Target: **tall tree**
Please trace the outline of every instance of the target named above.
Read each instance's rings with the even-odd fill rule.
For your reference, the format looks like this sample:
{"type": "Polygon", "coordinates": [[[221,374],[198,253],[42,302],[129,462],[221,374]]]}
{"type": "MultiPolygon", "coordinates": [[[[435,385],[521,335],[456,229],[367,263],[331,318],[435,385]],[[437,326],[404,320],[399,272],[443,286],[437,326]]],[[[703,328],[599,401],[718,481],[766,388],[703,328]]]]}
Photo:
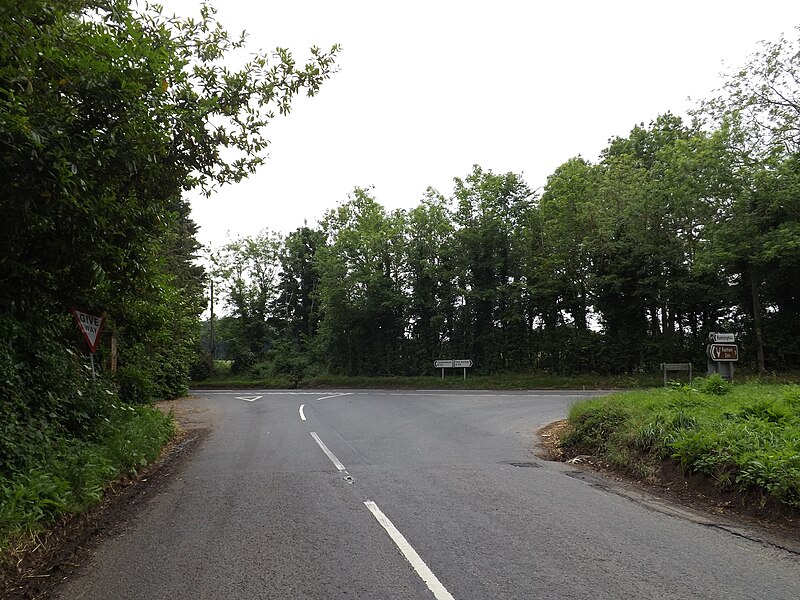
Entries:
{"type": "MultiPolygon", "coordinates": [[[[276,113],[287,113],[297,92],[315,93],[332,72],[337,47],[326,53],[313,48],[308,64],[298,64],[287,50],[256,54],[237,70],[228,67],[230,53],[243,48],[243,38],[233,38],[217,23],[212,7],[203,5],[199,19],[167,18],[151,4],[139,9],[126,0],[67,0],[63,2],[21,0],[4,4],[0,12],[0,169],[4,174],[0,181],[0,303],[22,330],[46,322],[48,336],[63,343],[74,337],[65,316],[72,305],[107,314],[109,324],[120,334],[122,362],[130,368],[119,377],[125,391],[158,382],[154,393],[176,393],[172,377],[186,381],[182,359],[155,351],[171,336],[191,335],[186,327],[174,328],[175,314],[187,317],[198,312],[195,273],[189,265],[194,233],[179,197],[184,190],[198,187],[205,190],[246,177],[263,161],[267,142],[264,129],[276,113]],[[166,257],[170,253],[181,256],[179,262],[166,257]]],[[[37,372],[36,357],[22,355],[21,332],[7,338],[19,362],[37,372]]],[[[30,387],[16,391],[21,397],[38,396],[30,387]]],[[[186,338],[169,340],[181,348],[186,338]]]]}
{"type": "MultiPolygon", "coordinates": [[[[768,308],[776,307],[769,295],[769,276],[777,266],[797,263],[792,248],[799,245],[794,232],[797,213],[791,190],[795,190],[793,169],[800,151],[800,93],[797,88],[800,77],[800,25],[792,39],[781,38],[774,42],[764,42],[760,50],[751,56],[743,67],[728,75],[725,85],[718,95],[702,104],[697,115],[728,135],[728,144],[736,159],[736,177],[741,181],[740,192],[732,199],[730,220],[723,236],[731,245],[727,252],[721,250],[717,257],[736,256],[737,276],[749,295],[739,303],[749,314],[749,327],[756,350],[758,368],[763,373],[766,368],[764,331],[764,319],[768,308]],[[774,248],[781,248],[775,253],[765,251],[776,235],[782,239],[774,248]]],[[[721,266],[730,270],[731,260],[723,259],[721,266]]],[[[790,312],[782,316],[789,319],[798,317],[790,312]]]]}
{"type": "Polygon", "coordinates": [[[316,334],[319,322],[320,309],[317,298],[320,276],[316,259],[316,254],[326,241],[324,231],[303,226],[286,236],[279,255],[281,270],[279,277],[279,295],[276,316],[282,320],[283,329],[293,343],[306,347],[316,334]]]}
{"type": "Polygon", "coordinates": [[[234,346],[231,350],[236,372],[241,372],[253,364],[265,352],[276,337],[276,320],[280,318],[275,310],[278,293],[280,262],[279,255],[283,240],[279,234],[265,230],[254,236],[244,236],[231,241],[223,246],[214,257],[214,273],[221,283],[220,292],[236,321],[234,346]]]}
{"type": "Polygon", "coordinates": [[[406,229],[406,245],[409,297],[408,313],[410,342],[408,360],[412,362],[414,371],[420,373],[428,372],[434,359],[452,357],[451,342],[454,333],[448,329],[448,325],[453,323],[454,313],[454,284],[453,280],[454,242],[454,229],[447,200],[433,189],[429,189],[421,202],[408,213],[406,229]]]}
{"type": "Polygon", "coordinates": [[[340,373],[376,375],[393,374],[404,368],[402,359],[406,340],[404,243],[403,236],[405,214],[401,212],[387,213],[366,190],[357,188],[347,202],[326,213],[322,225],[328,237],[327,244],[317,253],[321,277],[320,296],[324,309],[318,342],[329,358],[330,370],[340,373]]]}
{"type": "Polygon", "coordinates": [[[514,239],[514,232],[533,205],[533,194],[521,177],[512,173],[497,175],[476,165],[465,179],[455,178],[454,201],[457,206],[454,219],[456,226],[455,240],[458,260],[455,264],[456,276],[461,295],[458,322],[454,337],[454,349],[469,357],[474,357],[476,368],[490,372],[511,369],[511,332],[520,325],[512,308],[514,295],[522,274],[512,259],[514,239]]]}

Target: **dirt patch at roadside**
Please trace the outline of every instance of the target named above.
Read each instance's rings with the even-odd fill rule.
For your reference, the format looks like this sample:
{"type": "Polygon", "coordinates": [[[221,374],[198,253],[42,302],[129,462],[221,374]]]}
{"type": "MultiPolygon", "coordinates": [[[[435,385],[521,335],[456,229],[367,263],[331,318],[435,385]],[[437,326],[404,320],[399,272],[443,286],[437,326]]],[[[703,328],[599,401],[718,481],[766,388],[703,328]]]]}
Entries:
{"type": "Polygon", "coordinates": [[[110,485],[101,504],[85,514],[66,518],[49,528],[19,543],[0,563],[0,597],[9,600],[31,600],[50,597],[55,588],[80,566],[99,539],[115,534],[135,516],[136,512],[173,479],[174,474],[180,470],[208,433],[210,425],[204,414],[205,410],[196,403],[194,397],[157,403],[158,409],[172,413],[179,427],[179,433],[167,445],[158,459],[135,477],[122,479],[110,485]]]}
{"type": "Polygon", "coordinates": [[[630,486],[698,513],[760,528],[779,538],[790,541],[789,547],[800,547],[800,512],[756,496],[750,496],[731,490],[722,490],[715,486],[713,479],[701,474],[686,474],[672,461],[664,460],[644,479],[614,467],[601,458],[588,455],[574,455],[566,451],[559,442],[570,426],[563,420],[546,425],[538,430],[540,452],[539,457],[543,459],[567,463],[581,470],[597,472],[610,479],[630,486]]]}

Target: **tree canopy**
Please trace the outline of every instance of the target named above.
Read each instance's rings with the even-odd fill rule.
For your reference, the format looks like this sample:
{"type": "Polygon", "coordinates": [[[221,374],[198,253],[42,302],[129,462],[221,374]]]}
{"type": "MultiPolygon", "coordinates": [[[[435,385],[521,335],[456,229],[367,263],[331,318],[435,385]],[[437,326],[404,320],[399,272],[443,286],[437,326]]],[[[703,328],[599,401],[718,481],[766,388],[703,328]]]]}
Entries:
{"type": "MultiPolygon", "coordinates": [[[[0,170],[0,331],[0,418],[7,424],[0,438],[0,464],[10,470],[20,465],[13,458],[52,428],[53,435],[85,435],[103,415],[103,407],[115,398],[139,402],[178,395],[186,389],[189,365],[197,349],[199,316],[205,304],[203,270],[194,263],[199,247],[183,191],[196,188],[210,193],[217,186],[242,180],[263,163],[267,144],[265,128],[276,115],[288,113],[297,93],[315,94],[335,69],[336,46],[327,51],[312,47],[308,63],[298,63],[287,49],[256,53],[241,61],[244,37],[233,37],[217,22],[213,7],[204,4],[196,18],[167,17],[154,5],[139,6],[127,0],[15,0],[0,7],[0,170]],[[79,336],[68,314],[71,306],[104,316],[119,348],[119,371],[101,378],[107,393],[90,394],[79,336]]],[[[100,366],[107,364],[110,350],[104,342],[97,359],[100,366]]]]}

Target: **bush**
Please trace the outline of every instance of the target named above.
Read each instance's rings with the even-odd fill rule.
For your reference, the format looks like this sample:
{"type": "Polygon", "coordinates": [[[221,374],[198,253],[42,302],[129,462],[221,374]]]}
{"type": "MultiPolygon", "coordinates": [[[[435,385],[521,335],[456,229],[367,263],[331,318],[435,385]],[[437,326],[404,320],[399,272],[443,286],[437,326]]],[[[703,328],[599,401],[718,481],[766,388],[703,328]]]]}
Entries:
{"type": "Polygon", "coordinates": [[[189,379],[192,381],[201,381],[209,378],[212,373],[212,360],[208,352],[199,343],[195,346],[195,350],[188,371],[189,379]]]}
{"type": "Polygon", "coordinates": [[[234,375],[238,375],[245,374],[249,369],[255,365],[258,359],[254,352],[246,348],[237,348],[234,352],[231,367],[231,373],[234,375]]]}
{"type": "Polygon", "coordinates": [[[132,366],[124,366],[118,369],[115,378],[118,385],[120,398],[124,403],[133,404],[151,404],[155,398],[155,386],[151,377],[147,372],[134,365],[132,366]]]}
{"type": "Polygon", "coordinates": [[[569,411],[570,431],[563,441],[563,445],[576,451],[593,454],[604,451],[610,439],[630,417],[630,411],[623,403],[615,402],[606,402],[602,401],[589,401],[574,405],[569,411]]]}
{"type": "Polygon", "coordinates": [[[714,373],[706,378],[698,378],[695,384],[696,386],[702,393],[710,395],[721,396],[730,392],[732,388],[732,384],[725,380],[718,373],[714,373]]]}

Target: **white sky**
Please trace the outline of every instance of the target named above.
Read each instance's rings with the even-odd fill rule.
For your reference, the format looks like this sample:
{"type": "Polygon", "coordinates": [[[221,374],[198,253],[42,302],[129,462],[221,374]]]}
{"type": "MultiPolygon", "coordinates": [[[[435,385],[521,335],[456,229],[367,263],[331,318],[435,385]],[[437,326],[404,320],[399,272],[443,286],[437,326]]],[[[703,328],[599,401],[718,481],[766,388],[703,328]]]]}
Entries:
{"type": "MultiPolygon", "coordinates": [[[[429,185],[450,196],[453,177],[465,177],[476,163],[497,173],[520,172],[532,188],[540,188],[558,165],[579,154],[593,161],[612,136],[625,136],[636,123],[648,123],[666,110],[680,115],[720,85],[719,73],[742,65],[761,40],[776,40],[783,33],[792,38],[800,21],[800,1],[656,0],[491,1],[301,1],[214,0],[220,22],[233,34],[247,29],[252,50],[288,47],[299,62],[305,62],[311,44],[325,49],[340,42],[339,69],[314,98],[298,98],[289,116],[275,119],[267,132],[271,143],[268,162],[250,180],[223,188],[209,199],[192,195],[193,218],[199,225],[201,243],[219,245],[229,236],[252,235],[266,228],[287,233],[307,222],[312,225],[357,187],[373,186],[376,199],[388,209],[414,207],[429,185]]],[[[189,0],[160,0],[168,14],[196,15],[198,2],[189,0]]]]}

